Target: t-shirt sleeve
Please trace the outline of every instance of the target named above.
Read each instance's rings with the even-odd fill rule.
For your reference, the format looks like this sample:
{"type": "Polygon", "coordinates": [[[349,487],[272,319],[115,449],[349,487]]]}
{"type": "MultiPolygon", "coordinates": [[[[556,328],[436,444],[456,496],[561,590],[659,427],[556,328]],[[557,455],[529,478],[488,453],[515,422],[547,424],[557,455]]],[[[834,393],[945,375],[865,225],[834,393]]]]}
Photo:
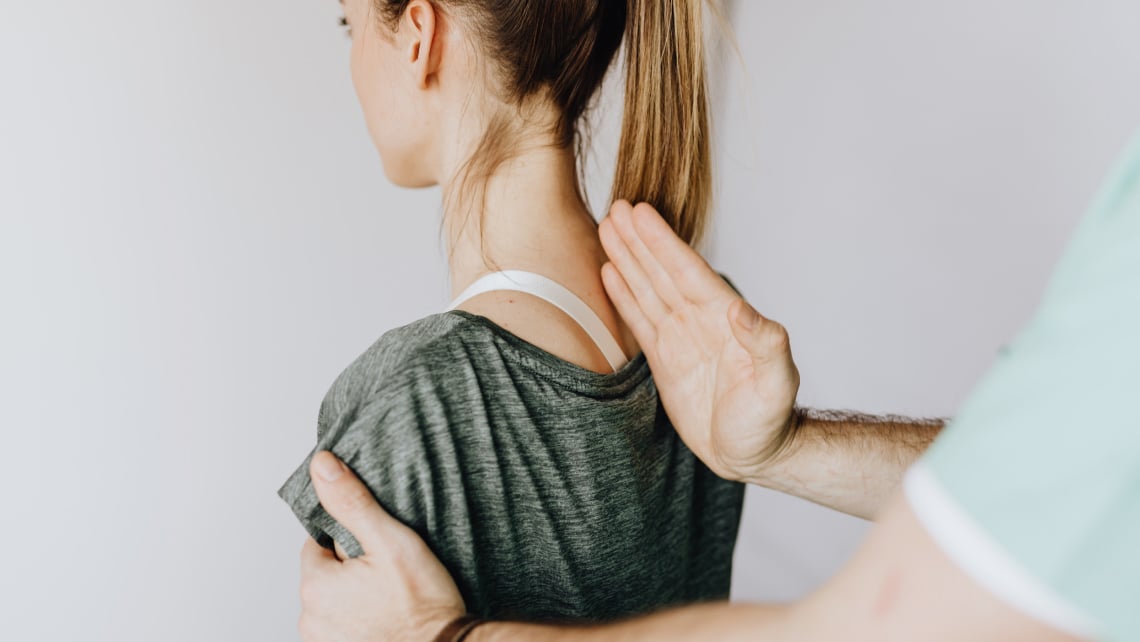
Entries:
{"type": "Polygon", "coordinates": [[[1025,612],[1071,634],[1097,639],[1140,639],[1140,421],[1136,402],[1140,400],[1140,140],[1078,229],[1032,322],[1002,354],[948,429],[906,479],[905,489],[912,508],[935,540],[959,567],[991,592],[1025,612]]]}
{"type": "Polygon", "coordinates": [[[316,446],[279,489],[278,494],[288,505],[307,532],[323,547],[332,549],[335,540],[351,558],[364,552],[351,533],[332,518],[321,504],[312,483],[308,467],[314,454],[328,449],[348,466],[362,481],[387,511],[402,522],[421,532],[425,521],[423,485],[425,474],[422,463],[426,462],[424,424],[431,420],[416,410],[424,406],[422,395],[404,381],[395,381],[368,401],[339,416],[322,410],[322,426],[316,446]]]}

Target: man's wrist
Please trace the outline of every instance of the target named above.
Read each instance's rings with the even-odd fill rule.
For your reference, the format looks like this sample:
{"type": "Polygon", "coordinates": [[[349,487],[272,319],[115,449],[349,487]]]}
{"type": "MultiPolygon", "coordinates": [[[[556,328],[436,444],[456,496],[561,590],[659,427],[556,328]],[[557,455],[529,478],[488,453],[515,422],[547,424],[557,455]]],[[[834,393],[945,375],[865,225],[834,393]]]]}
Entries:
{"type": "Polygon", "coordinates": [[[905,471],[925,450],[944,424],[943,420],[916,419],[889,415],[879,416],[843,411],[825,411],[797,408],[782,441],[774,441],[772,455],[750,471],[747,482],[795,496],[866,519],[874,519],[886,498],[894,492],[905,471]]]}
{"type": "Polygon", "coordinates": [[[779,474],[774,472],[793,455],[800,445],[800,439],[806,417],[805,411],[797,406],[792,409],[782,426],[776,431],[774,436],[760,453],[749,461],[730,468],[732,478],[739,482],[768,487],[779,474]]]}

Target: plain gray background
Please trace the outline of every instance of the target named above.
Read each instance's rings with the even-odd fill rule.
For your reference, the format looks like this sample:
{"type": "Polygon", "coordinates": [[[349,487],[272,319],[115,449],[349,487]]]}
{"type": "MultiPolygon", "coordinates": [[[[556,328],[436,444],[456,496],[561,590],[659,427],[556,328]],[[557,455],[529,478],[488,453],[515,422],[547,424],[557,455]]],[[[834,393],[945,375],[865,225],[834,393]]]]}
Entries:
{"type": "MultiPolygon", "coordinates": [[[[296,640],[298,553],[304,535],[274,491],[314,444],[316,407],[334,376],[384,330],[438,310],[447,298],[436,191],[401,191],[385,183],[348,81],[346,40],[335,25],[339,10],[332,0],[13,2],[0,3],[0,287],[0,381],[5,419],[0,638],[17,640],[296,640]]],[[[761,310],[787,324],[803,377],[803,403],[931,416],[951,414],[999,348],[1029,316],[1069,232],[1140,119],[1140,5],[1130,0],[1030,0],[933,2],[824,0],[792,2],[742,0],[733,11],[741,57],[718,65],[718,219],[709,254],[761,310]]],[[[771,493],[750,490],[737,558],[736,599],[793,599],[818,585],[852,553],[866,528],[862,522],[771,493]]],[[[615,128],[613,115],[601,122],[592,193],[601,206],[615,128]]]]}

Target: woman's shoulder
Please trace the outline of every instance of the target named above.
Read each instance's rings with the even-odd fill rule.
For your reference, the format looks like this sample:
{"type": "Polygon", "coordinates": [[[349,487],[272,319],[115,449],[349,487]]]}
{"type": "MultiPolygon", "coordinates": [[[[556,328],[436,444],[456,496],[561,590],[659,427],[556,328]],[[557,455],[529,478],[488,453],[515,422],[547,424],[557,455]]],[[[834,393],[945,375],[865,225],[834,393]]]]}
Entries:
{"type": "Polygon", "coordinates": [[[482,356],[480,329],[459,316],[450,314],[436,314],[387,331],[344,369],[331,385],[322,402],[318,422],[318,435],[341,432],[349,424],[359,422],[383,423],[396,419],[410,408],[434,406],[444,397],[462,389],[470,370],[467,364],[482,356]]]}
{"type": "Polygon", "coordinates": [[[441,312],[387,331],[350,364],[340,376],[335,386],[358,388],[360,395],[373,396],[385,390],[389,390],[413,379],[449,377],[457,372],[462,364],[478,358],[481,344],[491,346],[492,338],[485,328],[463,316],[441,312]]]}

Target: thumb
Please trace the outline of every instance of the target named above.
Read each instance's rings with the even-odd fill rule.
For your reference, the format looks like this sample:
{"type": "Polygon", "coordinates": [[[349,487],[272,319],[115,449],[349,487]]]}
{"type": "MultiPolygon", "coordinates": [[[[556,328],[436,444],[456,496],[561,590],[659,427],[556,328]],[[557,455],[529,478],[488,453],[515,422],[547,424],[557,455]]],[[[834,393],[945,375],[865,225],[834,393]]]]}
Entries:
{"type": "Polygon", "coordinates": [[[329,451],[320,451],[313,456],[310,465],[310,476],[320,502],[331,516],[354,536],[366,555],[384,548],[388,540],[405,527],[399,521],[389,515],[380,505],[369,490],[352,471],[329,451]]]}
{"type": "Polygon", "coordinates": [[[751,356],[756,365],[778,359],[784,359],[789,351],[789,338],[786,330],[781,324],[763,317],[743,299],[739,299],[730,305],[728,315],[734,337],[751,356]]]}

